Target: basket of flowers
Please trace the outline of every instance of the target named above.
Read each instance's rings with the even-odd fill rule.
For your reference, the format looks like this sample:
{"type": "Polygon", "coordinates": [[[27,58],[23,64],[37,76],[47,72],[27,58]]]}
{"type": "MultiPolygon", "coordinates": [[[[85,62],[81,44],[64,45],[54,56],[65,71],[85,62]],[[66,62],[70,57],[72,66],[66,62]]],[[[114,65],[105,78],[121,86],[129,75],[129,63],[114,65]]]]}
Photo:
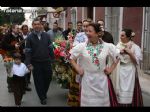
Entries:
{"type": "Polygon", "coordinates": [[[14,62],[13,58],[6,56],[5,55],[3,62],[4,60],[4,65],[6,68],[7,73],[8,77],[12,77],[11,71],[12,65],[13,67],[13,62],[14,62]]]}

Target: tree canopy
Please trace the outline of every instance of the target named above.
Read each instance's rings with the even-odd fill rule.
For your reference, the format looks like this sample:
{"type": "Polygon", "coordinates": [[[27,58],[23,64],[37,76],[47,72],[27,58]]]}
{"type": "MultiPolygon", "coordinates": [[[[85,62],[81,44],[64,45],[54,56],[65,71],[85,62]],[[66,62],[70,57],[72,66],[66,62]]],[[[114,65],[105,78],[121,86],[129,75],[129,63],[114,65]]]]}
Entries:
{"type": "Polygon", "coordinates": [[[23,8],[19,7],[9,7],[8,9],[4,10],[0,10],[0,25],[5,24],[12,24],[14,23],[19,24],[23,24],[21,23],[25,21],[25,16],[23,8]]]}

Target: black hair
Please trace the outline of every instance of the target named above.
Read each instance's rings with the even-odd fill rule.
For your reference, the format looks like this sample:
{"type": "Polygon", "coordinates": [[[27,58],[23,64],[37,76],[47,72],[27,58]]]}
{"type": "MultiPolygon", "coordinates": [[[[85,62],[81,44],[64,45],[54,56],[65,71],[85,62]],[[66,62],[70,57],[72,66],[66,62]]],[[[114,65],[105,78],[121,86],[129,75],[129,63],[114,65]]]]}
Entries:
{"type": "Polygon", "coordinates": [[[56,24],[59,25],[57,24],[59,23],[55,22],[52,24],[56,24]]]}
{"type": "Polygon", "coordinates": [[[41,20],[37,18],[36,18],[32,21],[32,25],[35,21],[39,21],[41,24],[41,20]]]}
{"type": "Polygon", "coordinates": [[[125,28],[121,31],[124,31],[126,36],[128,37],[126,38],[129,38],[130,41],[132,37],[132,31],[133,33],[132,29],[129,29],[125,28]]]}
{"type": "Polygon", "coordinates": [[[14,53],[13,56],[14,59],[21,59],[21,54],[19,53],[14,53]]]}
{"type": "Polygon", "coordinates": [[[82,21],[84,22],[82,23],[87,22],[92,23],[92,20],[89,18],[82,21]]]}
{"type": "Polygon", "coordinates": [[[15,29],[16,25],[19,25],[17,24],[12,24],[11,26],[11,30],[14,29],[15,29]]]}
{"type": "Polygon", "coordinates": [[[102,31],[99,24],[95,23],[92,23],[87,26],[92,26],[93,27],[95,32],[98,33],[101,31],[102,31]]]}
{"type": "Polygon", "coordinates": [[[77,21],[77,24],[81,23],[82,25],[82,21],[77,21]]]}
{"type": "Polygon", "coordinates": [[[11,25],[9,30],[10,32],[10,34],[13,30],[11,29],[15,29],[16,25],[19,25],[15,23],[11,25]]]}
{"type": "Polygon", "coordinates": [[[21,29],[22,31],[24,27],[27,27],[28,29],[28,25],[22,25],[21,29]]]}
{"type": "Polygon", "coordinates": [[[102,19],[98,19],[97,22],[97,24],[100,20],[101,21],[104,23],[106,22],[102,19]]]}

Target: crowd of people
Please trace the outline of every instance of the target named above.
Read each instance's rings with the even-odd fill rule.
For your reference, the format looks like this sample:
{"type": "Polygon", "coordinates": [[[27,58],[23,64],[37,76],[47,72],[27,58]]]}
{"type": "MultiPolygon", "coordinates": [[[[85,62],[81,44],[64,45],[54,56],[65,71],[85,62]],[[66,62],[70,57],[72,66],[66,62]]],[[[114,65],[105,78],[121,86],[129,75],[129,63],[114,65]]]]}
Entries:
{"type": "Polygon", "coordinates": [[[14,24],[10,27],[6,25],[0,26],[0,52],[3,57],[6,68],[7,74],[8,91],[14,93],[15,104],[20,107],[22,98],[26,91],[31,91],[31,88],[29,88],[31,73],[33,74],[33,78],[35,87],[40,100],[43,105],[47,104],[47,94],[52,79],[52,75],[54,75],[55,55],[53,49],[53,44],[58,35],[62,35],[63,40],[68,40],[68,36],[70,32],[74,35],[72,43],[72,47],[69,52],[70,53],[69,62],[71,66],[72,71],[71,78],[69,86],[69,90],[67,104],[73,107],[76,106],[108,106],[112,107],[123,106],[143,106],[143,102],[142,97],[141,90],[138,78],[138,71],[140,63],[142,59],[142,55],[140,47],[134,43],[133,39],[136,34],[130,29],[124,28],[120,33],[120,42],[116,45],[114,45],[113,37],[111,33],[105,30],[105,24],[103,19],[99,19],[95,24],[91,19],[86,19],[82,21],[78,21],[77,24],[76,29],[73,29],[73,23],[68,21],[68,28],[63,31],[59,26],[57,22],[53,22],[53,28],[49,28],[47,23],[42,23],[39,19],[35,19],[32,23],[32,30],[28,28],[28,26],[23,24],[21,28],[16,24],[14,24]]]}

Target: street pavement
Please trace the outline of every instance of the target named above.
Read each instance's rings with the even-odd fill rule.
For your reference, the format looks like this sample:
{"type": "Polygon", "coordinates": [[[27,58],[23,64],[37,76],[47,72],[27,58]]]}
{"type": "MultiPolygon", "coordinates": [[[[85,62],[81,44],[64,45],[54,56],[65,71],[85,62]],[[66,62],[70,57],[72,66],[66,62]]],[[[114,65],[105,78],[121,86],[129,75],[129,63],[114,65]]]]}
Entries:
{"type": "MultiPolygon", "coordinates": [[[[57,107],[55,106],[62,107],[68,107],[67,103],[67,99],[68,89],[64,89],[60,88],[60,86],[53,80],[51,83],[47,96],[48,96],[47,105],[44,106],[48,106],[57,107]]],[[[1,62],[0,64],[0,106],[6,106],[10,107],[11,106],[15,106],[14,101],[13,93],[8,93],[7,85],[6,80],[6,73],[5,68],[1,62]]],[[[25,107],[34,107],[38,106],[38,107],[42,106],[43,108],[43,105],[41,105],[39,99],[35,90],[34,81],[33,83],[33,78],[31,75],[31,84],[29,85],[32,89],[32,91],[30,92],[26,92],[26,93],[23,98],[22,106],[25,107]]],[[[144,106],[150,106],[150,86],[150,78],[149,81],[147,77],[145,78],[141,77],[143,78],[140,78],[140,82],[143,93],[143,98],[144,106]]]]}

